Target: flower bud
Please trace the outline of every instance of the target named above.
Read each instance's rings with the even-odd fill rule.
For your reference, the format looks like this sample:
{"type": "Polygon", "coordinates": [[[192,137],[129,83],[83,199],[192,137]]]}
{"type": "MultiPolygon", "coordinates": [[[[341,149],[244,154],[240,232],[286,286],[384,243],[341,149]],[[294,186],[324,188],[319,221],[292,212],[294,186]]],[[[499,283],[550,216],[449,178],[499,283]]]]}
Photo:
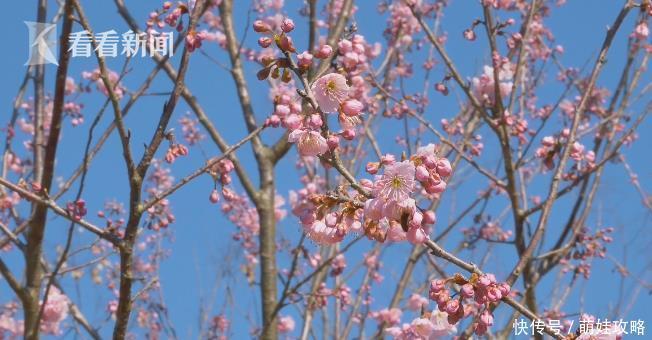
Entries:
{"type": "Polygon", "coordinates": [[[262,48],[266,48],[270,46],[271,46],[272,42],[273,42],[271,38],[269,37],[261,37],[258,39],[258,43],[262,48]]]}
{"type": "Polygon", "coordinates": [[[365,168],[368,173],[372,175],[374,175],[378,172],[380,164],[381,163],[375,162],[368,162],[365,168]]]}
{"type": "Polygon", "coordinates": [[[336,135],[330,135],[327,140],[327,144],[328,144],[330,150],[332,150],[336,149],[339,145],[339,137],[336,135]]]}
{"type": "Polygon", "coordinates": [[[299,115],[295,114],[291,114],[286,118],[285,123],[288,129],[291,130],[295,130],[301,127],[302,123],[301,117],[299,115]]]}
{"type": "Polygon", "coordinates": [[[473,297],[475,293],[474,288],[471,284],[467,283],[462,286],[460,291],[463,297],[467,298],[471,298],[473,297]]]}
{"type": "Polygon", "coordinates": [[[342,110],[345,115],[352,117],[356,116],[362,112],[363,108],[363,104],[359,101],[355,99],[347,99],[342,105],[342,110]]]}
{"type": "Polygon", "coordinates": [[[285,18],[281,24],[281,30],[282,28],[283,32],[288,33],[292,31],[295,27],[295,25],[292,19],[288,18],[285,18]]]}
{"type": "Polygon", "coordinates": [[[342,137],[347,140],[352,140],[355,138],[356,134],[355,130],[351,129],[344,129],[342,133],[342,137]]]}
{"type": "Polygon", "coordinates": [[[447,158],[442,158],[437,161],[437,164],[436,169],[438,174],[443,177],[448,177],[452,172],[452,168],[450,163],[447,158]]]}
{"type": "Polygon", "coordinates": [[[420,165],[416,167],[416,169],[415,176],[418,181],[423,182],[427,181],[429,179],[430,175],[430,174],[427,168],[423,165],[420,165]]]}
{"type": "Polygon", "coordinates": [[[260,33],[265,33],[271,30],[270,26],[268,24],[261,20],[256,20],[253,24],[253,28],[255,32],[260,33]]]}
{"type": "Polygon", "coordinates": [[[217,190],[215,189],[214,188],[209,197],[209,201],[214,204],[219,202],[219,195],[217,190]]]}
{"type": "Polygon", "coordinates": [[[320,59],[324,59],[330,57],[333,51],[332,47],[329,45],[325,44],[324,46],[323,44],[315,54],[315,57],[320,59]]]}

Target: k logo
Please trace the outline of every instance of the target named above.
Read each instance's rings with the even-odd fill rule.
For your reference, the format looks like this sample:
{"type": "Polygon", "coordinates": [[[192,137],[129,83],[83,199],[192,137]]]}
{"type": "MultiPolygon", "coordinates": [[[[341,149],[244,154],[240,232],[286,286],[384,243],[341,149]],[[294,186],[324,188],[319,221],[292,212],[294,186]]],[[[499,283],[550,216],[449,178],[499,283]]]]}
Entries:
{"type": "Polygon", "coordinates": [[[56,24],[43,23],[37,22],[29,22],[25,21],[29,31],[29,56],[25,65],[31,65],[54,64],[58,66],[56,55],[57,54],[56,35],[56,24]]]}

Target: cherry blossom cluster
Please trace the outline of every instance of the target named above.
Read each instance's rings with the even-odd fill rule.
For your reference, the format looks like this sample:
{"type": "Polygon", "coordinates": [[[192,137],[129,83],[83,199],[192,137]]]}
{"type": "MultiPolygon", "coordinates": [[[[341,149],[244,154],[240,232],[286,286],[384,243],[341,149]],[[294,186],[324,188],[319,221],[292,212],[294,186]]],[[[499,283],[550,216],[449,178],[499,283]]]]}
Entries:
{"type": "Polygon", "coordinates": [[[528,139],[525,135],[534,135],[535,131],[528,129],[528,120],[524,117],[511,114],[509,111],[505,111],[501,120],[502,121],[498,122],[503,124],[507,127],[510,134],[518,139],[519,144],[523,145],[527,143],[528,139]]]}
{"type": "Polygon", "coordinates": [[[469,242],[473,242],[478,239],[482,239],[490,241],[494,241],[505,242],[509,240],[512,235],[512,230],[503,230],[498,222],[499,221],[489,220],[482,222],[479,228],[472,227],[474,228],[463,229],[462,231],[466,237],[469,242]]]}
{"type": "MultiPolygon", "coordinates": [[[[221,208],[222,213],[238,228],[237,232],[233,234],[232,238],[241,244],[246,262],[243,266],[243,268],[250,282],[253,282],[255,275],[255,267],[258,262],[258,257],[259,249],[256,236],[259,234],[260,229],[259,216],[257,210],[244,195],[239,194],[228,186],[224,186],[221,193],[224,200],[222,201],[221,208]]],[[[286,212],[283,208],[285,202],[282,196],[276,194],[275,199],[275,216],[278,222],[286,216],[286,212]]],[[[214,193],[208,198],[213,200],[214,193]]]]}
{"type": "Polygon", "coordinates": [[[17,320],[16,316],[19,311],[19,303],[11,301],[0,306],[0,337],[6,337],[10,339],[18,338],[23,335],[24,329],[24,320],[17,320]]]}
{"type": "Polygon", "coordinates": [[[615,229],[611,227],[599,229],[593,234],[590,234],[588,228],[582,228],[575,237],[572,250],[566,257],[560,260],[560,264],[564,267],[560,270],[564,273],[572,271],[576,274],[582,275],[585,279],[589,279],[591,274],[591,258],[605,258],[607,249],[605,245],[610,243],[614,240],[610,235],[615,229]],[[574,264],[571,260],[580,261],[574,264]]]}
{"type": "Polygon", "coordinates": [[[366,235],[381,242],[386,238],[397,241],[406,239],[415,244],[423,243],[427,239],[430,232],[430,227],[437,220],[433,211],[423,211],[417,207],[415,199],[411,197],[415,191],[417,183],[422,187],[426,194],[441,194],[446,188],[446,179],[452,171],[449,161],[445,158],[437,156],[434,143],[418,148],[415,155],[408,160],[398,162],[392,157],[384,157],[379,164],[372,163],[367,165],[367,171],[374,174],[382,164],[384,171],[382,176],[376,175],[376,181],[363,181],[362,185],[367,185],[373,194],[373,198],[365,202],[364,215],[366,220],[364,226],[366,235]],[[389,228],[378,228],[385,224],[389,228]]]}
{"type": "MultiPolygon", "coordinates": [[[[601,87],[594,87],[587,99],[585,106],[585,112],[583,118],[582,116],[583,121],[588,121],[590,114],[594,114],[598,116],[598,118],[605,118],[608,114],[607,109],[605,105],[610,95],[610,91],[608,89],[601,87]]],[[[572,101],[568,100],[562,101],[559,106],[562,113],[569,117],[573,117],[580,102],[581,98],[580,96],[575,96],[572,101]]],[[[578,86],[584,93],[588,85],[588,79],[583,79],[578,82],[578,86]]]]}
{"type": "MultiPolygon", "coordinates": [[[[398,321],[392,318],[391,312],[389,313],[385,312],[383,316],[390,314],[389,317],[376,318],[380,322],[391,324],[386,321],[396,321],[392,327],[385,328],[385,333],[398,340],[425,339],[441,339],[448,338],[457,333],[457,327],[451,324],[447,321],[448,316],[446,312],[442,312],[438,310],[425,313],[419,317],[414,319],[411,323],[405,323],[398,327],[398,321]]],[[[394,309],[397,311],[400,313],[400,309],[394,309]]]]}
{"type": "MultiPolygon", "coordinates": [[[[168,168],[164,168],[160,161],[156,161],[151,164],[153,164],[151,173],[147,177],[147,184],[145,191],[151,199],[172,186],[174,179],[171,175],[171,170],[168,168]]],[[[166,228],[175,221],[175,217],[171,209],[169,199],[163,199],[147,210],[147,213],[145,223],[148,228],[157,231],[162,228],[166,228]]]]}
{"type": "MultiPolygon", "coordinates": [[[[106,96],[109,97],[109,92],[104,83],[101,77],[101,72],[99,68],[97,68],[91,72],[86,71],[82,72],[82,78],[90,81],[94,82],[98,90],[106,96]]],[[[121,78],[119,74],[109,69],[107,74],[109,82],[112,86],[113,92],[118,100],[122,98],[127,90],[121,82],[121,78]]]]}
{"type": "Polygon", "coordinates": [[[183,137],[186,142],[189,146],[193,146],[199,143],[206,138],[204,134],[203,134],[198,126],[198,120],[190,116],[190,114],[186,114],[178,121],[182,128],[183,137]]]}
{"type": "Polygon", "coordinates": [[[284,334],[290,333],[290,332],[294,331],[295,327],[295,323],[294,319],[290,316],[283,316],[279,317],[277,328],[279,333],[284,334]]]}
{"type": "Polygon", "coordinates": [[[332,244],[341,241],[348,232],[363,232],[368,237],[380,242],[388,240],[394,242],[406,240],[416,244],[423,243],[428,237],[431,226],[437,221],[433,211],[424,211],[417,207],[414,196],[418,193],[417,187],[421,187],[425,195],[438,195],[446,189],[446,179],[452,172],[450,162],[445,158],[437,156],[434,143],[419,148],[415,154],[409,159],[399,162],[390,154],[383,156],[380,162],[367,163],[366,172],[376,176],[374,180],[363,179],[359,184],[368,192],[369,196],[357,195],[364,203],[323,194],[316,182],[306,182],[305,188],[298,192],[291,194],[292,212],[299,218],[308,237],[320,244],[332,244]]]}
{"type": "Polygon", "coordinates": [[[175,137],[172,131],[170,131],[165,134],[165,138],[168,140],[169,144],[165,157],[165,161],[169,164],[173,163],[177,158],[183,156],[187,156],[189,152],[188,148],[184,145],[177,142],[175,137]]]}
{"type": "Polygon", "coordinates": [[[60,290],[55,287],[51,287],[48,296],[48,298],[43,309],[43,313],[40,326],[41,333],[55,335],[61,335],[60,324],[68,317],[70,300],[66,295],[62,294],[60,290]]]}
{"type": "MultiPolygon", "coordinates": [[[[570,133],[568,129],[564,129],[558,137],[551,136],[547,136],[542,139],[541,145],[535,152],[536,157],[542,160],[542,162],[546,169],[550,170],[554,168],[555,164],[555,160],[561,156],[562,148],[570,133]]],[[[581,174],[581,173],[592,170],[595,166],[595,154],[593,150],[586,151],[584,145],[577,141],[575,141],[570,147],[570,158],[575,161],[572,169],[581,174]]],[[[578,175],[571,173],[564,174],[564,179],[571,180],[576,179],[578,175]]]]}
{"type": "Polygon", "coordinates": [[[292,72],[292,61],[287,58],[296,53],[298,71],[304,75],[312,66],[315,59],[325,60],[333,57],[335,52],[330,45],[322,44],[312,52],[306,51],[298,53],[289,34],[296,27],[291,19],[287,18],[275,24],[260,19],[253,23],[254,31],[262,35],[257,44],[266,49],[274,45],[287,56],[279,57],[269,54],[262,59],[263,69],[258,72],[258,79],[263,80],[268,78],[277,79],[289,85],[280,88],[289,90],[274,96],[275,109],[272,115],[267,119],[266,124],[276,127],[283,126],[290,132],[288,142],[296,143],[300,156],[318,156],[338,147],[340,143],[340,137],[351,141],[357,134],[356,127],[361,121],[359,117],[366,105],[373,101],[368,99],[369,90],[361,74],[369,69],[369,61],[380,54],[380,45],[370,46],[361,35],[354,35],[350,40],[345,38],[339,41],[335,61],[343,66],[343,73],[331,73],[321,76],[312,83],[310,90],[318,107],[304,111],[299,102],[293,99],[292,72]],[[321,131],[325,126],[325,113],[337,113],[342,132],[334,134],[321,131]]]}
{"type": "MultiPolygon", "coordinates": [[[[69,314],[69,298],[65,295],[56,287],[51,287],[49,292],[47,301],[43,309],[43,313],[40,322],[40,331],[47,335],[58,336],[62,336],[61,326],[62,322],[68,318],[69,314]]],[[[16,314],[19,309],[17,302],[10,302],[0,307],[0,338],[14,339],[23,335],[24,329],[24,321],[16,319],[16,314]]],[[[41,300],[40,304],[44,303],[41,300]]]]}
{"type": "MultiPolygon", "coordinates": [[[[165,2],[160,10],[150,12],[147,22],[147,32],[151,35],[157,34],[156,29],[161,29],[167,26],[171,27],[179,32],[184,31],[184,15],[190,16],[196,1],[191,0],[187,2],[179,1],[175,4],[169,1],[165,2]]],[[[206,31],[189,30],[186,34],[185,41],[186,48],[191,52],[202,46],[202,41],[208,38],[206,31]]]]}
{"type": "Polygon", "coordinates": [[[231,323],[227,317],[223,314],[218,314],[211,319],[210,326],[208,330],[208,334],[207,335],[209,339],[216,340],[228,340],[228,331],[231,323]]]}
{"type": "Polygon", "coordinates": [[[452,325],[457,324],[460,320],[473,314],[477,315],[474,325],[474,330],[477,335],[482,335],[486,333],[489,327],[493,325],[493,317],[489,308],[491,304],[498,304],[502,298],[509,296],[511,288],[507,283],[498,283],[493,274],[488,274],[480,275],[473,273],[468,281],[462,275],[458,274],[448,278],[435,280],[431,281],[429,292],[430,299],[436,302],[439,310],[447,313],[447,320],[452,325]],[[457,297],[451,296],[446,284],[454,284],[460,287],[457,297]]]}
{"type": "Polygon", "coordinates": [[[122,228],[124,227],[125,223],[124,217],[125,213],[124,205],[116,200],[113,200],[105,202],[103,210],[98,211],[97,216],[99,218],[105,220],[106,229],[117,234],[117,235],[122,236],[123,232],[122,228]]]}
{"type": "Polygon", "coordinates": [[[513,85],[512,78],[513,78],[514,66],[505,58],[498,57],[494,56],[494,65],[498,64],[499,71],[498,76],[499,84],[495,85],[494,68],[490,66],[484,66],[484,73],[478,77],[473,77],[471,82],[473,91],[476,98],[483,104],[487,106],[493,106],[495,103],[495,98],[496,92],[495,87],[498,86],[500,95],[503,98],[510,95],[512,90],[513,85]]]}
{"type": "Polygon", "coordinates": [[[529,30],[527,40],[524,39],[520,32],[515,32],[510,35],[506,42],[507,46],[510,50],[514,50],[523,45],[530,62],[534,62],[538,60],[548,60],[554,53],[561,54],[564,52],[564,48],[560,45],[558,45],[551,47],[555,41],[552,31],[545,25],[544,20],[549,15],[545,11],[533,17],[529,25],[529,30]]]}

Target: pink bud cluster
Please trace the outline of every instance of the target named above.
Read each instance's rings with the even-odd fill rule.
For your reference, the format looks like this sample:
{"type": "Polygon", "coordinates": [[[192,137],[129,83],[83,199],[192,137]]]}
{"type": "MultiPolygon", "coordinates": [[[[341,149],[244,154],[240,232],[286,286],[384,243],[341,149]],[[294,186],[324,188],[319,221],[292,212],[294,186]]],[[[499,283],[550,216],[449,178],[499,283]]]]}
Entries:
{"type": "Polygon", "coordinates": [[[559,261],[563,265],[562,272],[566,273],[572,270],[577,274],[582,275],[585,279],[589,279],[591,274],[591,258],[605,258],[607,249],[605,244],[612,243],[613,239],[610,235],[615,229],[610,227],[608,228],[599,229],[593,234],[589,234],[588,228],[583,228],[576,236],[572,251],[564,258],[559,261]],[[580,262],[576,265],[571,264],[570,260],[577,260],[580,262]]]}
{"type": "Polygon", "coordinates": [[[276,32],[272,25],[262,20],[256,20],[253,24],[253,31],[262,35],[258,40],[258,44],[263,48],[268,48],[274,43],[284,52],[297,52],[292,39],[288,34],[294,30],[295,26],[293,20],[289,18],[283,19],[276,32]]]}
{"type": "Polygon", "coordinates": [[[121,237],[123,236],[123,231],[119,230],[125,225],[125,221],[124,217],[125,213],[124,205],[116,200],[107,201],[104,205],[103,210],[98,211],[97,216],[98,217],[105,220],[106,229],[112,232],[121,237]]]}
{"type": "Polygon", "coordinates": [[[528,121],[524,117],[520,117],[512,114],[508,111],[505,111],[501,120],[499,123],[503,124],[507,127],[510,134],[518,138],[519,144],[524,145],[528,140],[525,134],[534,135],[535,131],[528,130],[528,121]]]}
{"type": "Polygon", "coordinates": [[[448,314],[448,322],[452,325],[457,324],[461,319],[469,316],[472,312],[472,303],[464,301],[471,300],[478,305],[487,307],[484,312],[480,313],[477,318],[475,324],[475,331],[477,335],[483,335],[493,323],[493,318],[488,308],[490,303],[497,303],[504,297],[508,296],[510,292],[510,286],[505,283],[498,283],[493,274],[482,274],[484,275],[473,274],[469,280],[464,279],[459,273],[450,278],[433,280],[430,285],[429,294],[430,299],[436,302],[439,310],[448,314]],[[448,288],[445,286],[452,283],[457,284],[460,288],[458,297],[451,297],[448,288]]]}
{"type": "Polygon", "coordinates": [[[187,4],[183,2],[178,2],[174,7],[171,1],[166,1],[160,10],[154,11],[149,14],[149,18],[146,24],[148,32],[152,32],[155,28],[162,29],[167,25],[175,29],[180,32],[183,30],[182,16],[185,14],[189,14],[189,8],[187,4]]]}
{"type": "Polygon", "coordinates": [[[219,181],[220,184],[225,185],[229,185],[232,181],[231,174],[235,167],[233,163],[230,159],[226,158],[221,159],[217,162],[215,157],[206,161],[210,164],[212,164],[207,171],[213,177],[215,181],[219,181]]]}
{"type": "MultiPolygon", "coordinates": [[[[163,166],[161,162],[155,161],[157,162],[153,162],[153,169],[147,177],[147,184],[145,190],[150,199],[171,187],[174,179],[170,174],[171,170],[163,166]]],[[[172,212],[169,200],[164,199],[148,209],[145,223],[148,228],[157,231],[163,228],[166,228],[177,219],[172,212]]]]}
{"type": "Polygon", "coordinates": [[[338,42],[338,56],[337,61],[349,72],[354,72],[355,74],[359,74],[369,69],[369,61],[380,55],[381,49],[380,44],[370,45],[366,43],[364,36],[357,34],[350,39],[343,39],[338,42]]]}
{"type": "Polygon", "coordinates": [[[84,122],[84,117],[81,111],[85,105],[74,102],[66,102],[63,108],[64,114],[71,117],[71,123],[74,128],[84,122]]]}
{"type": "Polygon", "coordinates": [[[202,41],[206,39],[208,34],[204,31],[202,31],[198,32],[194,30],[190,30],[192,31],[187,32],[185,39],[185,45],[187,49],[191,52],[202,46],[202,41]]]}
{"type": "Polygon", "coordinates": [[[188,149],[185,145],[176,143],[170,145],[166,153],[165,157],[165,161],[169,164],[173,163],[178,157],[184,156],[188,155],[188,149]]]}
{"type": "Polygon", "coordinates": [[[80,199],[74,202],[68,202],[66,208],[67,206],[67,211],[70,216],[75,220],[78,221],[82,219],[87,213],[86,202],[82,199],[80,199]]]}
{"type": "Polygon", "coordinates": [[[466,237],[468,242],[472,243],[478,239],[482,239],[492,241],[504,242],[508,241],[512,234],[512,230],[503,230],[498,222],[489,220],[489,221],[483,222],[479,229],[473,228],[466,229],[462,230],[462,231],[466,237]]]}
{"type": "Polygon", "coordinates": [[[232,181],[231,173],[235,168],[233,163],[230,159],[226,158],[218,160],[214,157],[206,162],[212,165],[206,170],[213,178],[216,184],[216,188],[212,190],[209,196],[209,201],[213,204],[220,202],[220,194],[217,189],[217,182],[222,185],[222,194],[227,201],[235,200],[237,196],[234,191],[233,191],[227,187],[232,181]]]}

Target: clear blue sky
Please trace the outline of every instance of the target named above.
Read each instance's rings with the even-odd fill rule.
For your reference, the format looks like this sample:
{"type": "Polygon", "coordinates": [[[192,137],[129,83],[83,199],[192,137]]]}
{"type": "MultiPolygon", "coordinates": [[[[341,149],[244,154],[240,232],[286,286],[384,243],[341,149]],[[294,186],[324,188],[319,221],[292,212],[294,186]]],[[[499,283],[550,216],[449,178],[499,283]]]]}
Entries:
{"type": "MultiPolygon", "coordinates": [[[[181,339],[197,335],[200,303],[210,302],[210,314],[220,313],[225,301],[225,287],[229,287],[238,307],[227,312],[233,323],[233,336],[248,338],[249,320],[259,321],[258,287],[247,287],[239,268],[241,261],[240,250],[229,238],[236,228],[223,218],[218,206],[210,205],[207,198],[212,188],[211,180],[204,176],[178,192],[171,200],[177,220],[172,226],[175,241],[167,244],[172,253],[161,266],[161,282],[171,321],[181,339]],[[211,293],[219,274],[230,269],[232,276],[219,282],[219,292],[214,301],[211,293]]],[[[640,204],[641,199],[629,182],[621,166],[611,165],[605,173],[589,226],[615,226],[615,245],[609,248],[609,255],[628,264],[633,276],[649,282],[650,214],[640,204]]],[[[607,25],[612,22],[623,1],[574,0],[561,8],[552,8],[555,14],[546,22],[556,34],[557,43],[565,47],[566,52],[561,59],[564,65],[580,67],[595,58],[607,25]]],[[[246,134],[232,81],[227,72],[212,63],[199,53],[194,53],[186,80],[187,84],[224,136],[232,143],[246,134]]],[[[4,111],[0,125],[5,125],[10,117],[12,102],[26,69],[23,65],[27,58],[27,28],[22,21],[35,21],[37,1],[12,1],[3,4],[4,19],[1,24],[5,49],[2,55],[0,86],[0,106],[4,111]]],[[[89,205],[89,219],[96,222],[95,214],[106,201],[114,198],[124,202],[128,199],[127,181],[118,140],[114,135],[91,166],[84,196],[89,205]]],[[[481,13],[478,1],[456,0],[445,13],[441,29],[449,33],[447,48],[464,75],[470,77],[478,73],[489,58],[481,34],[478,42],[472,44],[462,39],[461,33],[481,13]]],[[[609,260],[594,261],[592,280],[580,284],[564,310],[569,312],[585,311],[603,317],[618,298],[620,279],[609,260]]],[[[55,177],[67,178],[82,159],[82,144],[85,140],[88,126],[104,100],[99,94],[81,96],[86,122],[76,129],[65,123],[55,177]]],[[[127,124],[132,131],[132,147],[139,156],[142,151],[141,146],[150,138],[163,106],[163,97],[151,96],[140,100],[127,119],[127,124]]],[[[375,302],[372,309],[380,309],[387,304],[410,248],[407,244],[390,246],[383,256],[385,281],[374,287],[375,302]]],[[[481,176],[472,175],[453,193],[449,191],[439,211],[437,228],[444,227],[487,183],[481,176]]],[[[115,30],[121,33],[129,29],[119,16],[112,1],[82,1],[89,20],[96,31],[115,30]]],[[[649,154],[651,123],[644,123],[639,130],[640,140],[627,151],[629,162],[638,173],[643,186],[651,190],[652,169],[649,154]]],[[[92,287],[86,275],[79,287],[82,308],[92,323],[99,324],[105,321],[104,309],[109,293],[105,287],[92,287]]],[[[359,31],[370,42],[383,42],[382,31],[386,18],[377,14],[373,1],[359,1],[359,10],[356,15],[359,31]]],[[[633,23],[631,15],[608,57],[609,61],[599,81],[600,86],[613,87],[617,80],[625,51],[623,42],[633,23]]],[[[255,81],[256,66],[247,65],[246,69],[253,95],[258,120],[262,121],[272,108],[267,98],[267,84],[255,81]]],[[[454,95],[445,99],[430,90],[431,104],[425,116],[435,122],[451,116],[457,111],[454,95]]],[[[490,261],[485,270],[496,273],[499,280],[504,279],[516,260],[512,247],[495,246],[495,253],[502,261],[490,261]]],[[[289,190],[298,187],[297,176],[291,175],[296,155],[293,151],[279,166],[277,173],[280,194],[286,195],[289,190]]],[[[135,58],[130,65],[131,72],[123,82],[128,89],[136,89],[155,64],[147,58],[135,58]]],[[[50,215],[46,243],[46,252],[52,256],[63,238],[68,223],[50,215]]],[[[172,166],[175,176],[179,178],[202,165],[205,159],[197,148],[191,150],[191,156],[179,160],[172,166]]],[[[629,314],[620,316],[626,320],[648,318],[651,296],[643,289],[629,314]]],[[[127,1],[128,6],[142,26],[149,12],[162,3],[157,1],[127,1]]],[[[296,243],[301,232],[295,218],[290,216],[278,225],[280,234],[296,243]]],[[[480,162],[492,169],[498,156],[496,141],[484,130],[486,151],[480,162]]],[[[73,58],[69,75],[80,81],[82,72],[96,68],[95,59],[73,58]]],[[[564,222],[570,198],[566,198],[555,207],[550,225],[551,234],[564,222]]],[[[392,140],[397,132],[390,130],[394,121],[383,123],[389,131],[381,134],[381,146],[384,152],[401,152],[392,140]]],[[[371,242],[363,239],[348,256],[350,268],[373,246],[371,242]]],[[[539,94],[539,103],[551,102],[562,90],[551,78],[550,85],[539,94]]],[[[151,88],[151,92],[165,92],[171,89],[170,81],[161,73],[151,88]]],[[[296,20],[299,32],[307,23],[296,12],[298,1],[289,1],[288,15],[296,20]]],[[[235,20],[239,32],[243,31],[248,10],[243,6],[236,6],[235,20]]],[[[250,149],[246,146],[237,153],[256,178],[250,149]]],[[[481,246],[474,251],[461,252],[461,258],[479,261],[486,248],[481,246]]],[[[227,63],[225,52],[207,42],[205,51],[227,63]]],[[[46,66],[47,91],[52,94],[55,66],[46,66]]],[[[12,297],[6,283],[0,282],[0,304],[12,297]]],[[[218,151],[207,139],[201,146],[208,155],[217,155],[218,151]]],[[[174,123],[189,109],[182,101],[175,110],[174,123]]],[[[544,195],[548,187],[536,183],[530,189],[531,194],[544,195]]],[[[418,61],[415,65],[415,89],[423,85],[418,61]]],[[[124,58],[109,59],[109,68],[120,70],[124,58]]],[[[445,248],[452,249],[458,245],[459,236],[453,236],[444,243],[445,248]]],[[[14,255],[1,254],[17,269],[22,262],[14,255]]],[[[74,243],[79,247],[91,238],[78,232],[74,243]]],[[[505,325],[506,307],[500,307],[497,325],[505,325]]],[[[287,308],[281,313],[295,316],[298,330],[301,323],[294,308],[287,308]]],[[[415,282],[424,281],[427,275],[422,266],[415,276],[415,282]]],[[[624,284],[625,293],[637,288],[631,277],[624,284]]],[[[296,33],[297,46],[306,46],[305,34],[296,33]]],[[[491,214],[496,217],[505,206],[501,204],[490,207],[491,214]]],[[[106,112],[99,132],[110,123],[111,112],[106,112]]],[[[254,47],[256,37],[250,31],[245,44],[254,47]]],[[[264,137],[269,141],[275,141],[279,133],[269,131],[264,137]]],[[[111,334],[112,326],[110,322],[101,329],[103,335],[111,334]]],[[[553,274],[541,284],[547,288],[554,284],[553,274]]],[[[548,307],[546,294],[539,293],[542,308],[548,307]]],[[[649,71],[640,82],[645,84],[651,81],[649,71]]],[[[348,285],[357,289],[358,275],[348,285]]],[[[55,9],[52,3],[47,11],[50,19],[55,9]]],[[[502,12],[499,16],[505,19],[515,14],[502,12]]],[[[68,291],[74,292],[72,281],[67,280],[68,291]]],[[[288,267],[283,256],[278,268],[288,267]]],[[[440,78],[443,70],[438,66],[435,75],[440,78]]],[[[506,218],[505,227],[510,228],[511,218],[506,218]]],[[[465,220],[460,226],[470,226],[471,220],[465,220]]],[[[172,59],[178,65],[180,53],[172,59]]],[[[454,273],[455,269],[449,266],[447,272],[454,273]]],[[[73,31],[82,30],[76,24],[73,31]]]]}

